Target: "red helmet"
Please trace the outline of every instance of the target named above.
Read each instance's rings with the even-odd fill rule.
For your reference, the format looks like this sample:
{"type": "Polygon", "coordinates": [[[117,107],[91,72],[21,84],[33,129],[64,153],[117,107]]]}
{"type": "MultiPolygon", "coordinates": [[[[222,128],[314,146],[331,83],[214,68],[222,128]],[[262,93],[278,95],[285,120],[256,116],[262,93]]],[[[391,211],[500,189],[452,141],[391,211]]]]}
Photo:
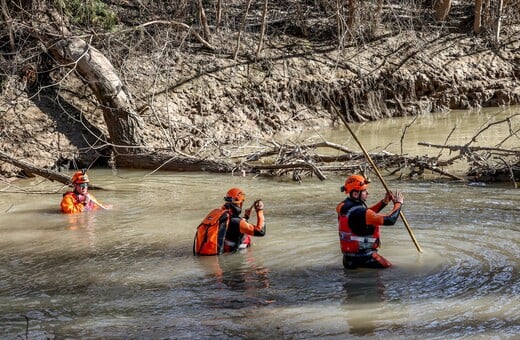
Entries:
{"type": "Polygon", "coordinates": [[[226,194],[224,198],[225,201],[231,203],[238,204],[242,204],[245,199],[245,195],[244,193],[241,189],[237,188],[231,188],[226,194]]]}
{"type": "Polygon", "coordinates": [[[71,181],[73,184],[77,184],[88,183],[90,182],[88,177],[86,173],[83,171],[79,171],[75,173],[74,174],[71,179],[71,181]]]}
{"type": "Polygon", "coordinates": [[[365,177],[361,175],[350,175],[346,180],[344,186],[341,187],[341,191],[345,191],[347,195],[348,194],[352,191],[359,191],[366,190],[368,186],[369,181],[365,179],[365,177]]]}

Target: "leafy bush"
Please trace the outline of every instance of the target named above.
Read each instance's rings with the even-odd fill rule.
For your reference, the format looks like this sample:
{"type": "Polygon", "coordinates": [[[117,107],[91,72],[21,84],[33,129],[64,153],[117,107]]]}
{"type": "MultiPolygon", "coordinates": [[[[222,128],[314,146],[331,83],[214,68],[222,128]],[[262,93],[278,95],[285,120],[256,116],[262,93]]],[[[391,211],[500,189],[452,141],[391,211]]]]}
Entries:
{"type": "Polygon", "coordinates": [[[106,4],[99,0],[55,0],[54,4],[61,12],[69,17],[74,24],[85,26],[103,27],[105,29],[110,30],[117,24],[118,20],[116,13],[112,10],[106,4]]]}

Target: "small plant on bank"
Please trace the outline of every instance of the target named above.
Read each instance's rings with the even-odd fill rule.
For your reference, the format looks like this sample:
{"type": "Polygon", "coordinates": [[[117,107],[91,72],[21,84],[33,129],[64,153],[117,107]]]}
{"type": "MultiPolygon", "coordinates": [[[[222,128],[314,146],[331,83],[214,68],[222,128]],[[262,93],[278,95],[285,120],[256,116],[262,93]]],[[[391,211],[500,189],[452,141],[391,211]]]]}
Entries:
{"type": "Polygon", "coordinates": [[[116,13],[112,10],[106,4],[99,0],[55,0],[54,3],[55,7],[59,9],[62,13],[69,17],[74,24],[86,26],[95,26],[102,27],[105,29],[110,30],[114,28],[118,21],[116,13]]]}

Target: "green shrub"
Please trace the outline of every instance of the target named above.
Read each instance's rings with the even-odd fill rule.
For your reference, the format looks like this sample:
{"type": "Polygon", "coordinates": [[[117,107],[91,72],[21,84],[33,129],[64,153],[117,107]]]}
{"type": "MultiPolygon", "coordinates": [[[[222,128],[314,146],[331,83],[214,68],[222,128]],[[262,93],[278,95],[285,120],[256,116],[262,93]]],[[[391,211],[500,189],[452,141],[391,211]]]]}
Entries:
{"type": "Polygon", "coordinates": [[[88,26],[102,27],[105,29],[110,30],[117,24],[118,20],[116,13],[109,8],[106,4],[99,0],[54,0],[54,5],[62,13],[70,18],[72,23],[79,25],[88,26]]]}

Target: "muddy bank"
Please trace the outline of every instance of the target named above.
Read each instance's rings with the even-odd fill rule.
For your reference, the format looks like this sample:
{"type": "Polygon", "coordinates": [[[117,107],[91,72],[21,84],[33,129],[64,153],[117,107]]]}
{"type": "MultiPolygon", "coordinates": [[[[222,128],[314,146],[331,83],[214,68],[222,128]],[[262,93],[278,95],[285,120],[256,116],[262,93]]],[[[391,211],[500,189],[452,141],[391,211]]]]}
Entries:
{"type": "MultiPolygon", "coordinates": [[[[478,109],[484,106],[520,105],[520,63],[518,34],[507,37],[499,48],[490,48],[474,37],[454,32],[421,35],[415,32],[384,36],[369,43],[338,48],[331,42],[304,41],[287,36],[272,37],[265,47],[261,58],[242,58],[234,61],[228,54],[216,54],[194,49],[191,54],[184,50],[144,52],[138,49],[125,51],[125,59],[115,55],[117,48],[107,49],[100,43],[99,48],[112,59],[133,98],[134,103],[145,123],[144,134],[147,146],[204,159],[229,159],[234,151],[245,144],[262,142],[277,133],[300,131],[316,126],[333,126],[341,123],[330,105],[335,104],[353,121],[375,120],[395,116],[409,116],[456,109],[478,109]]],[[[0,130],[2,134],[0,151],[43,168],[58,169],[98,166],[110,166],[110,141],[99,105],[86,85],[66,69],[54,69],[38,75],[60,86],[42,87],[41,78],[30,81],[21,74],[7,78],[2,89],[0,130]]],[[[243,51],[253,50],[258,36],[243,34],[241,42],[243,51]]],[[[0,173],[5,177],[17,175],[20,170],[6,163],[0,163],[0,173]]],[[[222,34],[213,38],[228,47],[235,44],[233,37],[222,34]]]]}

